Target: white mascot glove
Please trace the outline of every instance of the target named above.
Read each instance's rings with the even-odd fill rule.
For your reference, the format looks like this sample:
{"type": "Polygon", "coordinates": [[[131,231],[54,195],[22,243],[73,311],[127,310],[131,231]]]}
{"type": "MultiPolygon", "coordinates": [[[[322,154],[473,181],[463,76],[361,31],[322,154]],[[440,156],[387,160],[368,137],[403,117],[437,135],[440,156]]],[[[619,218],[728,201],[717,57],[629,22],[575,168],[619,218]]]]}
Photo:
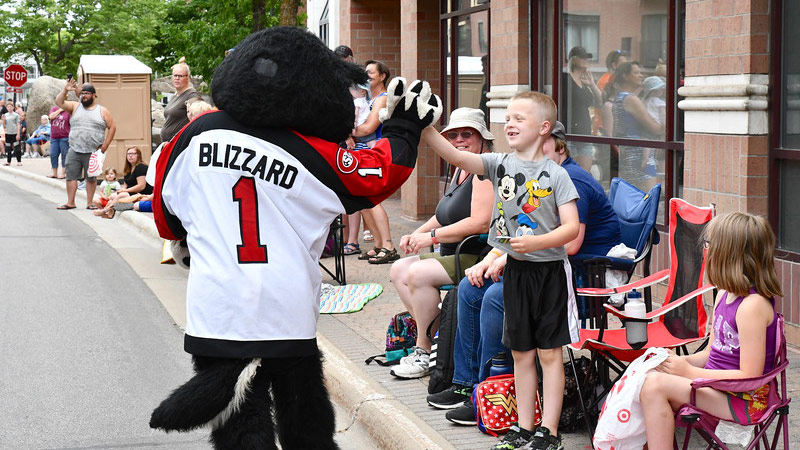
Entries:
{"type": "Polygon", "coordinates": [[[442,103],[439,97],[431,92],[428,82],[419,80],[414,81],[406,91],[407,81],[402,77],[394,77],[388,86],[386,107],[382,108],[379,113],[380,122],[395,118],[400,118],[419,125],[421,129],[438,121],[442,112],[442,103]]]}

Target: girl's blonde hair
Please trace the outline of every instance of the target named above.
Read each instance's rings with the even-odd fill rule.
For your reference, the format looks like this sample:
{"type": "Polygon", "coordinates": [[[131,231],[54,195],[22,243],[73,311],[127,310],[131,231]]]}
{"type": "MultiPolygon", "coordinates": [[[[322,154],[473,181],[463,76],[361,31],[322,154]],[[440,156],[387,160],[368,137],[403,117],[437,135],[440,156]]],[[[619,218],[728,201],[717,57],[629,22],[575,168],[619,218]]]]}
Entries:
{"type": "Polygon", "coordinates": [[[770,298],[783,295],[774,264],[775,236],[767,220],[763,217],[741,212],[734,212],[714,218],[705,230],[704,237],[708,244],[707,271],[709,281],[718,287],[738,296],[748,296],[751,285],[758,294],[766,298],[770,298]]]}
{"type": "Polygon", "coordinates": [[[113,172],[115,176],[115,179],[119,177],[118,176],[116,169],[112,167],[113,168],[108,168],[104,171],[103,175],[104,179],[110,172],[113,172]]]}
{"type": "Polygon", "coordinates": [[[213,109],[212,105],[202,100],[197,100],[188,102],[187,107],[187,115],[190,121],[196,117],[204,112],[208,111],[213,109]]]}

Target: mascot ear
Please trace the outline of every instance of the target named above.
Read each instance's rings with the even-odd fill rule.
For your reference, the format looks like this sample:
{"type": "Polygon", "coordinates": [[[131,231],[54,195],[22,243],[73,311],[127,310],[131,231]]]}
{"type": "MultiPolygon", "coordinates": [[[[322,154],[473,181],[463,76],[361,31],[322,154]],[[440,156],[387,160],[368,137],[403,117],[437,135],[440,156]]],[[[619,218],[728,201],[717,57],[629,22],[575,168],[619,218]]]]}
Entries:
{"type": "Polygon", "coordinates": [[[216,69],[211,85],[212,97],[217,107],[226,112],[236,121],[255,128],[277,127],[293,129],[302,134],[336,142],[344,141],[352,129],[355,116],[355,110],[349,88],[352,84],[366,82],[367,76],[363,68],[340,59],[315,36],[309,32],[295,27],[274,27],[251,34],[236,46],[236,50],[228,55],[216,69]]]}

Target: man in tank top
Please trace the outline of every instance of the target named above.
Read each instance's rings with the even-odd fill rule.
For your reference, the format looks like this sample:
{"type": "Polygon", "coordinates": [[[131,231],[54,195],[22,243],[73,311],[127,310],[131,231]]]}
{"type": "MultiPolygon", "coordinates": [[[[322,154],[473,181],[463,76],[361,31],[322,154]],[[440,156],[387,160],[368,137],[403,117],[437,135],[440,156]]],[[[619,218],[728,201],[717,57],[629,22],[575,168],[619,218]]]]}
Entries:
{"type": "Polygon", "coordinates": [[[96,177],[88,177],[88,170],[90,155],[99,148],[105,154],[115,134],[116,127],[112,116],[108,110],[97,103],[96,91],[93,85],[88,83],[84,84],[79,93],[80,102],[66,101],[68,91],[76,89],[78,83],[73,79],[68,79],[65,87],[57,96],[55,100],[57,106],[71,114],[69,140],[70,145],[66,163],[66,182],[68,199],[66,204],[58,206],[59,210],[75,209],[75,197],[79,178],[86,178],[87,209],[96,209],[92,202],[96,186],[96,177]]]}

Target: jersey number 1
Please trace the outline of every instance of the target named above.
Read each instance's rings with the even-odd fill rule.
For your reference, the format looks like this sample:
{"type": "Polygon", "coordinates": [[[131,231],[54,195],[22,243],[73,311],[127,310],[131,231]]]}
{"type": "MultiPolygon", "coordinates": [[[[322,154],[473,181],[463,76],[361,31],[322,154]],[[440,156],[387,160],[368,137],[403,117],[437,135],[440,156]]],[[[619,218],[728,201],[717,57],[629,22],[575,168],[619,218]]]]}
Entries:
{"type": "Polygon", "coordinates": [[[267,247],[259,242],[258,202],[255,182],[252,177],[241,177],[232,188],[233,194],[233,201],[238,202],[239,206],[240,229],[242,245],[237,245],[237,250],[239,263],[267,263],[267,247]]]}

